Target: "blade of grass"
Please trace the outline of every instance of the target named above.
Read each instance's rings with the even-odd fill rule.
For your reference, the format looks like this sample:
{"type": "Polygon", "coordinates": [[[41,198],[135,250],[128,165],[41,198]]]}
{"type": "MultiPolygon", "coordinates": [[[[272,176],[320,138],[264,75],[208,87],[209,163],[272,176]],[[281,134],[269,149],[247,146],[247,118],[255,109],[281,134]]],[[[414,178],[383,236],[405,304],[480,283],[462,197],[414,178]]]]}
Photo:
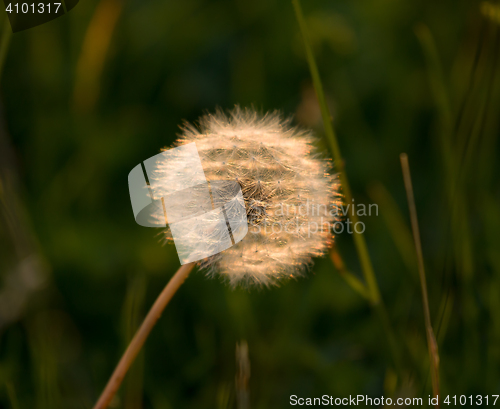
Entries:
{"type": "MultiPolygon", "coordinates": [[[[307,28],[299,0],[292,0],[292,1],[303,39],[306,53],[311,75],[321,111],[324,127],[324,131],[331,148],[336,168],[339,173],[342,188],[347,203],[352,203],[352,195],[349,183],[344,168],[344,162],[342,158],[338,142],[332,125],[331,116],[327,106],[319,73],[314,57],[310,43],[307,28]]],[[[357,253],[360,260],[364,278],[370,295],[370,300],[373,305],[380,303],[380,292],[366,244],[363,234],[355,231],[353,234],[357,253]]],[[[359,222],[358,218],[353,206],[349,206],[350,212],[349,216],[355,226],[359,222]]]]}
{"type": "MultiPolygon", "coordinates": [[[[468,215],[466,209],[467,198],[459,179],[460,167],[459,169],[460,159],[459,153],[451,141],[453,136],[451,110],[442,67],[435,42],[431,32],[427,26],[420,24],[415,27],[415,32],[420,43],[426,60],[429,80],[441,123],[440,137],[441,145],[441,153],[444,165],[444,189],[446,193],[446,204],[443,210],[444,216],[442,230],[446,233],[445,247],[442,253],[441,269],[443,272],[444,290],[451,285],[452,275],[470,280],[472,272],[472,252],[469,233],[467,235],[468,225],[468,215]]],[[[473,65],[470,80],[471,91],[465,94],[465,106],[471,94],[474,81],[474,76],[478,76],[478,70],[473,65]]],[[[478,44],[475,58],[479,59],[483,49],[482,45],[478,44]]],[[[472,320],[468,320],[466,324],[470,333],[474,333],[472,320]]],[[[483,41],[483,36],[479,35],[479,41],[483,41]]],[[[457,118],[456,123],[461,122],[462,118],[457,118]]],[[[459,131],[458,124],[455,128],[459,131]]]]}
{"type": "Polygon", "coordinates": [[[437,314],[438,319],[436,320],[437,324],[436,333],[438,344],[442,343],[446,334],[454,305],[454,293],[450,290],[443,295],[439,313],[437,314]]]}
{"type": "Polygon", "coordinates": [[[335,267],[339,273],[342,278],[359,294],[368,301],[370,301],[370,295],[365,285],[353,274],[347,270],[343,261],[335,246],[335,244],[330,253],[330,257],[335,267]]]}
{"type": "MultiPolygon", "coordinates": [[[[380,205],[381,214],[385,220],[392,238],[401,255],[403,261],[414,279],[418,280],[418,270],[412,234],[405,221],[403,215],[396,202],[384,186],[380,183],[376,183],[370,187],[369,194],[373,201],[380,205]]],[[[427,379],[428,367],[421,367],[421,362],[413,358],[411,361],[411,365],[416,368],[421,368],[418,372],[422,379],[427,379]]],[[[424,391],[427,380],[424,380],[424,391]]],[[[412,354],[408,353],[409,356],[414,357],[412,354]]]]}
{"type": "Polygon", "coordinates": [[[439,359],[438,348],[431,321],[429,308],[427,287],[422,250],[415,202],[408,159],[407,155],[404,152],[400,157],[402,169],[407,196],[413,233],[418,264],[418,268],[421,287],[427,341],[431,370],[432,386],[434,397],[439,396],[439,359]]]}
{"type": "Polygon", "coordinates": [[[414,30],[423,50],[429,72],[429,79],[432,91],[436,102],[443,128],[445,128],[444,136],[448,138],[448,142],[451,135],[452,125],[452,112],[447,90],[446,89],[443,70],[440,61],[436,45],[429,29],[426,25],[422,24],[416,25],[414,30]]]}
{"type": "Polygon", "coordinates": [[[476,119],[476,122],[465,150],[461,177],[459,177],[459,184],[463,177],[464,178],[468,171],[471,164],[473,154],[480,138],[484,133],[488,119],[489,109],[492,104],[494,90],[497,77],[499,58],[498,51],[500,47],[500,27],[495,27],[494,39],[491,52],[492,58],[491,66],[488,73],[488,78],[486,81],[486,90],[484,98],[480,103],[476,119]]]}
{"type": "MultiPolygon", "coordinates": [[[[353,203],[352,195],[336,135],[333,128],[332,119],[327,106],[324,94],[321,80],[311,47],[307,28],[299,0],[292,0],[293,5],[303,39],[308,63],[313,83],[320,107],[322,116],[325,134],[330,146],[345,198],[347,203],[353,203]]],[[[388,341],[394,364],[399,373],[401,374],[401,352],[390,323],[388,315],[380,295],[380,292],[366,244],[366,242],[363,234],[358,232],[354,229],[354,241],[356,249],[361,265],[369,297],[369,301],[374,308],[379,318],[388,341]]],[[[359,221],[353,206],[349,206],[350,210],[349,216],[355,227],[359,221]]],[[[355,280],[351,280],[347,282],[355,285],[354,289],[356,290],[355,280]]]]}
{"type": "Polygon", "coordinates": [[[448,188],[448,200],[453,203],[453,192],[455,192],[456,183],[455,172],[456,161],[454,159],[454,153],[451,140],[452,136],[452,113],[448,93],[445,84],[444,75],[435,42],[431,32],[427,26],[423,24],[417,24],[414,30],[423,51],[426,62],[431,90],[435,101],[439,117],[441,128],[440,133],[441,152],[443,159],[446,185],[448,188]]]}
{"type": "Polygon", "coordinates": [[[454,129],[454,134],[458,135],[462,126],[465,111],[468,103],[473,93],[473,85],[474,85],[479,66],[480,57],[483,51],[484,41],[485,36],[486,37],[486,31],[487,26],[484,20],[482,20],[480,28],[478,35],[478,40],[475,47],[474,55],[472,60],[473,62],[471,67],[469,76],[467,81],[464,81],[466,85],[464,95],[460,104],[458,112],[455,120],[454,129]]]}

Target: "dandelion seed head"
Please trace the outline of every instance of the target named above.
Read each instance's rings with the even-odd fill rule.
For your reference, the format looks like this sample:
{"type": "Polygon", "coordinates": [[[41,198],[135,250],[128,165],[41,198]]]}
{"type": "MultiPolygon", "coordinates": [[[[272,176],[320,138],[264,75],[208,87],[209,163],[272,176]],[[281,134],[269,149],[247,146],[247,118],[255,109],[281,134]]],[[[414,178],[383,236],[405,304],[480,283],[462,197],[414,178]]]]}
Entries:
{"type": "MultiPolygon", "coordinates": [[[[209,276],[219,275],[227,279],[231,285],[276,285],[284,279],[293,278],[303,275],[313,258],[323,255],[332,244],[333,236],[331,227],[336,220],[336,212],[330,211],[340,204],[338,179],[330,173],[331,163],[319,154],[314,145],[315,138],[311,131],[292,126],[289,119],[285,119],[277,112],[262,115],[251,109],[242,109],[237,106],[227,114],[220,110],[202,117],[197,126],[185,124],[175,146],[195,142],[207,181],[237,181],[243,194],[249,227],[248,233],[242,240],[226,250],[199,262],[209,276]],[[322,211],[316,211],[313,205],[321,205],[322,211]]],[[[167,239],[172,237],[167,228],[165,235],[167,239]]]]}

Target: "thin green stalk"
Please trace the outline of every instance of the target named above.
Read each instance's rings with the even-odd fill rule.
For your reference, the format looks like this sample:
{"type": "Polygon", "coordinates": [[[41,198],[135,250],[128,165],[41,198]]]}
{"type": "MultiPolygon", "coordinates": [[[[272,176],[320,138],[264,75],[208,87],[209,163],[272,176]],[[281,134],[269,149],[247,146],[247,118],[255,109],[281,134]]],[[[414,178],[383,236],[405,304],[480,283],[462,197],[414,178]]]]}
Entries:
{"type": "Polygon", "coordinates": [[[330,257],[335,267],[342,278],[356,291],[364,298],[370,302],[370,295],[365,285],[353,274],[347,270],[343,261],[334,244],[334,247],[330,253],[330,257]]]}
{"type": "MultiPolygon", "coordinates": [[[[374,308],[381,322],[383,329],[388,340],[389,346],[396,369],[401,373],[401,354],[400,349],[390,323],[386,309],[380,295],[380,292],[366,244],[363,233],[358,233],[354,228],[354,241],[357,253],[361,264],[363,275],[366,285],[362,283],[352,274],[344,274],[343,276],[351,287],[356,291],[362,293],[366,292],[369,301],[374,308]]],[[[338,173],[340,178],[342,188],[347,203],[353,203],[352,194],[346,173],[344,169],[344,162],[340,150],[336,135],[333,128],[332,119],[327,106],[319,73],[310,44],[307,28],[299,0],[292,0],[292,1],[303,39],[308,62],[313,83],[320,107],[323,121],[325,134],[330,146],[338,173]]],[[[350,210],[349,216],[355,227],[359,220],[353,206],[349,206],[350,210]]],[[[344,273],[348,270],[344,269],[344,273]]]]}
{"type": "Polygon", "coordinates": [[[480,102],[477,117],[469,139],[468,144],[464,152],[459,151],[458,153],[463,155],[463,166],[459,175],[459,183],[464,180],[471,164],[472,157],[476,150],[476,147],[480,145],[479,141],[485,130],[488,118],[489,109],[491,105],[493,97],[493,92],[496,83],[499,60],[498,51],[500,47],[500,28],[495,27],[495,38],[492,47],[492,59],[493,59],[486,84],[486,90],[484,98],[480,102]]]}
{"type": "Polygon", "coordinates": [[[451,140],[452,134],[452,112],[448,94],[446,89],[443,71],[436,46],[432,34],[427,26],[423,24],[420,24],[415,27],[415,33],[419,41],[425,56],[431,88],[439,115],[441,129],[439,133],[444,164],[444,169],[446,173],[447,184],[449,187],[449,195],[451,196],[455,189],[455,179],[454,175],[455,165],[451,140]]]}
{"type": "Polygon", "coordinates": [[[439,396],[439,360],[438,347],[432,326],[430,315],[426,280],[421,242],[418,224],[418,221],[409,165],[407,156],[404,152],[400,157],[405,186],[407,194],[411,222],[417,256],[419,276],[421,285],[422,298],[429,357],[431,370],[432,386],[434,397],[439,396]]]}
{"type": "MultiPolygon", "coordinates": [[[[415,32],[420,42],[426,61],[431,88],[435,101],[441,123],[440,136],[442,154],[445,174],[444,181],[448,206],[444,210],[449,217],[444,218],[443,230],[450,236],[450,249],[452,256],[447,259],[448,251],[446,246],[442,269],[447,274],[451,274],[451,264],[453,260],[465,277],[470,276],[472,269],[472,252],[469,236],[466,232],[467,226],[467,214],[465,210],[466,197],[461,183],[459,183],[460,157],[456,147],[452,142],[453,132],[452,125],[453,121],[448,93],[445,85],[444,74],[434,39],[431,32],[427,26],[421,24],[415,27],[415,32]]],[[[470,88],[475,83],[474,77],[478,71],[474,65],[470,81],[470,88]]],[[[466,93],[466,100],[472,94],[472,90],[466,93]]],[[[480,59],[480,49],[476,54],[476,58],[480,59]]],[[[457,118],[456,123],[460,123],[462,118],[457,118]]],[[[463,106],[467,105],[467,101],[463,101],[463,106]]]]}
{"type": "MultiPolygon", "coordinates": [[[[336,167],[339,173],[341,184],[344,194],[347,203],[352,203],[352,195],[349,183],[344,168],[344,164],[336,136],[333,128],[330,114],[327,106],[319,73],[310,44],[307,28],[300,4],[298,0],[292,0],[296,15],[304,41],[305,49],[310,70],[314,86],[320,107],[324,126],[324,131],[331,148],[336,167]]],[[[369,254],[367,249],[366,242],[362,233],[357,233],[355,229],[353,235],[356,248],[370,296],[370,300],[373,305],[380,303],[380,293],[369,254]]],[[[349,217],[355,226],[359,220],[351,205],[349,217]]]]}

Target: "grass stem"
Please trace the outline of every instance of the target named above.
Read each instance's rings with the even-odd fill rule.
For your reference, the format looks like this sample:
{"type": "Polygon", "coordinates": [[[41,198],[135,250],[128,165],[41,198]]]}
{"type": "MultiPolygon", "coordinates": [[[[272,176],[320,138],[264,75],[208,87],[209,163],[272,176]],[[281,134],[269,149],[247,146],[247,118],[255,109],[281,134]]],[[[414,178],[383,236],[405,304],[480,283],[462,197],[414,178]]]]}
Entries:
{"type": "Polygon", "coordinates": [[[356,291],[364,298],[370,302],[370,295],[367,288],[365,284],[360,281],[355,275],[348,271],[339,253],[334,245],[330,253],[330,257],[335,267],[342,278],[356,291]]]}
{"type": "MultiPolygon", "coordinates": [[[[320,107],[323,121],[325,134],[331,148],[337,171],[338,171],[346,203],[352,203],[352,195],[349,183],[344,168],[344,162],[340,150],[336,135],[334,131],[330,114],[325,99],[322,83],[312,50],[310,43],[306,24],[299,1],[300,0],[292,0],[296,15],[304,42],[308,62],[314,86],[320,107]]],[[[373,305],[377,305],[380,301],[380,293],[369,254],[367,248],[365,239],[362,233],[358,233],[355,227],[353,235],[356,248],[370,297],[370,301],[373,305]]],[[[350,210],[349,218],[352,220],[354,227],[359,222],[358,218],[353,206],[349,206],[350,210]]]]}
{"type": "MultiPolygon", "coordinates": [[[[363,233],[358,232],[354,227],[353,238],[366,285],[350,273],[346,274],[347,270],[341,265],[339,271],[350,286],[359,293],[366,296],[377,313],[388,341],[394,364],[401,375],[401,352],[394,333],[390,324],[389,317],[382,299],[363,233]]],[[[303,39],[307,58],[312,79],[322,116],[325,134],[331,149],[336,168],[338,172],[346,203],[353,204],[353,198],[349,182],[344,167],[344,162],[333,126],[331,117],[326,102],[319,72],[310,43],[307,27],[299,0],[292,0],[293,5],[303,39]]],[[[349,217],[355,227],[359,220],[353,206],[349,206],[350,210],[349,217]]],[[[331,258],[338,269],[337,259],[341,260],[340,255],[334,253],[331,258]]]]}
{"type": "Polygon", "coordinates": [[[400,157],[405,186],[406,190],[415,245],[417,257],[419,275],[421,286],[422,298],[424,314],[426,333],[430,363],[433,393],[436,398],[439,394],[439,359],[438,348],[431,321],[430,314],[426,279],[424,265],[418,221],[409,165],[407,154],[401,153],[400,157]]]}

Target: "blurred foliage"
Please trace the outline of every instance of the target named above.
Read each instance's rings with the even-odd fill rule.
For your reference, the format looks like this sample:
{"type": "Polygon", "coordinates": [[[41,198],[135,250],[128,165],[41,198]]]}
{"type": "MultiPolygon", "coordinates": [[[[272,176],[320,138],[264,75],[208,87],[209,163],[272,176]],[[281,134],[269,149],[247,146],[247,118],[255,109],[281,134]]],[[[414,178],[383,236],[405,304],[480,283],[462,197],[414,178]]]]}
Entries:
{"type": "MultiPolygon", "coordinates": [[[[289,396],[317,397],[322,395],[427,396],[430,392],[429,368],[418,275],[398,154],[409,154],[426,266],[430,309],[439,344],[442,394],[500,394],[500,192],[498,154],[500,91],[497,60],[500,53],[499,4],[465,0],[419,1],[377,0],[343,1],[314,0],[302,3],[356,203],[379,203],[379,214],[364,218],[367,242],[391,324],[403,354],[402,369],[395,369],[384,332],[367,302],[346,284],[328,257],[317,260],[307,277],[269,290],[235,290],[196,271],[179,290],[148,339],[143,356],[133,365],[113,408],[237,408],[236,371],[235,345],[246,340],[251,368],[249,391],[251,408],[289,408],[289,396]]],[[[182,120],[193,121],[207,110],[252,104],[261,111],[279,109],[322,134],[322,125],[297,24],[289,0],[82,1],[70,14],[43,25],[11,36],[8,52],[2,39],[0,56],[5,55],[1,80],[2,111],[0,131],[0,408],[90,408],[105,384],[135,328],[179,264],[174,247],[161,245],[154,230],[135,225],[128,196],[127,173],[137,164],[173,142],[182,120]]],[[[361,273],[351,236],[339,235],[337,246],[350,271],[361,273]]]]}

